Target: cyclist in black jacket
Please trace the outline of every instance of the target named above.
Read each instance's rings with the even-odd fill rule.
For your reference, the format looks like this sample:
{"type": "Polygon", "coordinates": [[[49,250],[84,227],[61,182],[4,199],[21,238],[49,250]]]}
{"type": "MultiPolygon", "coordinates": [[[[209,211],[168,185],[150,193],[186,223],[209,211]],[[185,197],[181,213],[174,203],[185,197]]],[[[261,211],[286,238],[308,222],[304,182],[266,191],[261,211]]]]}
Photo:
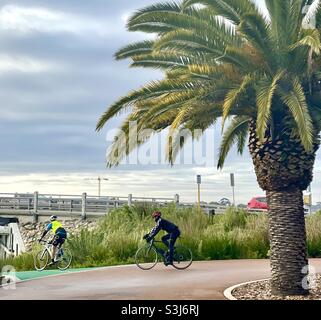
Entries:
{"type": "Polygon", "coordinates": [[[162,237],[162,241],[169,249],[169,253],[168,258],[165,264],[168,265],[173,263],[173,260],[174,246],[177,239],[180,235],[180,231],[178,227],[170,221],[166,220],[161,217],[161,212],[157,211],[155,211],[152,215],[156,223],[156,224],[149,234],[146,234],[144,237],[145,240],[150,241],[162,230],[166,231],[167,233],[166,235],[162,237]]]}

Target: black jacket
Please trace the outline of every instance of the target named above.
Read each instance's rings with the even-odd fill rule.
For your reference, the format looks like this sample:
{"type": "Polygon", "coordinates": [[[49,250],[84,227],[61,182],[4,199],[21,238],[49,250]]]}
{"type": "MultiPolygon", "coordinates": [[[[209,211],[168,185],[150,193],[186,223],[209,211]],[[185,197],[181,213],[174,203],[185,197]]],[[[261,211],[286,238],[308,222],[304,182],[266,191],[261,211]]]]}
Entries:
{"type": "Polygon", "coordinates": [[[160,217],[157,221],[156,219],[156,224],[149,234],[150,239],[151,238],[154,238],[159,232],[159,231],[163,230],[167,232],[168,233],[173,233],[179,230],[177,226],[171,222],[161,218],[160,217]]]}

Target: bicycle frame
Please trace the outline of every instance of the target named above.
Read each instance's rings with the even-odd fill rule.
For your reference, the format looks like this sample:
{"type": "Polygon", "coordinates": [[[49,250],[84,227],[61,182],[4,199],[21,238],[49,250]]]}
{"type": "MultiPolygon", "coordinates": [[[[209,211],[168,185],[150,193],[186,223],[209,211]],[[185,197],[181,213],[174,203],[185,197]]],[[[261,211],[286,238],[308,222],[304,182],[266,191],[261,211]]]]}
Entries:
{"type": "MultiPolygon", "coordinates": [[[[52,258],[52,250],[51,250],[53,245],[50,243],[46,241],[42,241],[42,242],[44,245],[44,249],[42,255],[41,254],[41,259],[42,259],[46,251],[48,252],[52,260],[53,256],[52,258]]],[[[58,250],[57,254],[59,254],[61,252],[62,248],[58,248],[58,250]]]]}
{"type": "Polygon", "coordinates": [[[156,250],[157,254],[158,254],[163,258],[164,262],[166,258],[165,253],[165,252],[167,252],[162,249],[156,246],[155,243],[162,243],[161,241],[157,241],[154,239],[152,239],[149,243],[149,248],[151,249],[152,247],[156,250]]]}
{"type": "Polygon", "coordinates": [[[44,244],[43,246],[44,248],[42,254],[40,258],[42,259],[43,258],[46,251],[48,252],[51,258],[52,258],[51,250],[50,250],[52,245],[49,243],[45,241],[40,241],[44,244]]]}
{"type": "MultiPolygon", "coordinates": [[[[44,248],[43,252],[41,256],[41,260],[47,250],[50,256],[52,260],[53,257],[52,256],[52,251],[51,253],[52,249],[51,251],[53,245],[52,244],[52,243],[42,240],[42,241],[40,242],[44,244],[44,248]]],[[[61,252],[62,252],[62,247],[56,249],[58,249],[57,255],[58,254],[61,252]]]]}

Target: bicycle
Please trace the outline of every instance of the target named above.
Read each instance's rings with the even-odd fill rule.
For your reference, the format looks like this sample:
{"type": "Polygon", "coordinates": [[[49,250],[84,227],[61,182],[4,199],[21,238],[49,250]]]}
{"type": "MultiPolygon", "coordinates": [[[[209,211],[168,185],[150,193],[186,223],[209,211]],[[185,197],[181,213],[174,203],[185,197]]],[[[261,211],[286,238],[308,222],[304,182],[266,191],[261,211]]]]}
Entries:
{"type": "MultiPolygon", "coordinates": [[[[138,267],[143,270],[149,270],[156,266],[160,255],[163,259],[164,264],[167,258],[166,253],[163,249],[159,248],[155,243],[162,243],[161,241],[157,241],[153,239],[144,246],[138,249],[135,255],[135,262],[138,267]]],[[[192,251],[188,248],[181,245],[178,245],[174,247],[173,263],[173,267],[179,270],[183,270],[188,268],[192,264],[193,258],[192,251]]]]}
{"type": "MultiPolygon", "coordinates": [[[[39,242],[44,244],[44,248],[37,253],[34,257],[34,265],[36,270],[41,271],[45,269],[50,261],[51,261],[51,251],[52,245],[51,241],[46,241],[42,240],[39,242]]],[[[59,248],[58,251],[57,256],[58,258],[55,263],[57,266],[59,270],[66,270],[70,265],[72,261],[72,255],[69,249],[65,248],[59,248]]]]}

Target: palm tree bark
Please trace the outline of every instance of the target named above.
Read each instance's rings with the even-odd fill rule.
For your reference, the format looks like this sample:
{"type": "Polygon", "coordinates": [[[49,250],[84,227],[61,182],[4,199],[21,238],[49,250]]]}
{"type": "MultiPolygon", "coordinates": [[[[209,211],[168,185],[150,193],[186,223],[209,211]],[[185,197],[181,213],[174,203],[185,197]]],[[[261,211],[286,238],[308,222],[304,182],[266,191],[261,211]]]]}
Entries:
{"type": "Polygon", "coordinates": [[[271,256],[270,260],[272,273],[271,282],[272,294],[281,295],[304,295],[309,293],[308,289],[303,287],[303,278],[307,275],[302,273],[304,267],[308,265],[305,224],[303,200],[303,196],[302,192],[298,187],[286,190],[278,191],[267,191],[267,196],[269,207],[269,229],[271,252],[271,256]]]}
{"type": "Polygon", "coordinates": [[[308,275],[302,273],[304,267],[308,266],[305,223],[303,199],[303,192],[312,181],[315,154],[319,146],[319,140],[315,138],[314,149],[310,152],[306,152],[300,143],[293,137],[289,131],[278,129],[279,134],[274,137],[267,131],[266,138],[264,143],[260,143],[257,137],[256,130],[256,123],[252,121],[249,128],[250,132],[250,136],[249,147],[252,157],[258,182],[261,188],[266,191],[269,208],[269,227],[271,254],[271,285],[273,294],[280,295],[299,295],[306,294],[310,291],[302,287],[302,279],[308,275]]]}

